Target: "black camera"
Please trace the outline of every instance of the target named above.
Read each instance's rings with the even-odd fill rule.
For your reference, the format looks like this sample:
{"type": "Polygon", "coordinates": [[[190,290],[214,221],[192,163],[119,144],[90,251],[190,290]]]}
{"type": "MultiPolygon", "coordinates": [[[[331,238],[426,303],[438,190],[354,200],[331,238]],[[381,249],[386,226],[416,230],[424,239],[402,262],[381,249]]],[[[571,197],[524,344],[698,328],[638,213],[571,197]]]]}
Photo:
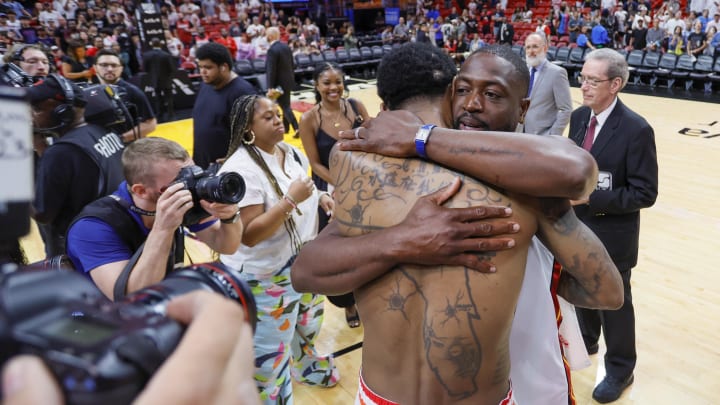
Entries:
{"type": "Polygon", "coordinates": [[[0,82],[13,87],[29,87],[33,85],[38,77],[32,77],[30,76],[18,66],[14,63],[11,62],[0,66],[0,82]]]}
{"type": "Polygon", "coordinates": [[[132,127],[135,118],[129,111],[125,102],[122,98],[123,91],[119,86],[103,84],[82,84],[78,85],[82,91],[86,102],[84,118],[88,122],[108,129],[123,126],[127,123],[132,127]]]}
{"type": "Polygon", "coordinates": [[[175,270],[162,282],[133,293],[120,303],[112,303],[85,277],[73,271],[13,271],[14,265],[7,265],[0,270],[0,366],[11,357],[22,353],[39,355],[52,371],[62,389],[68,404],[129,404],[138,394],[153,374],[171,354],[184,334],[184,326],[164,315],[164,308],[171,298],[193,290],[207,290],[219,293],[236,301],[243,306],[247,318],[255,329],[256,307],[250,288],[221,263],[207,263],[175,270]]]}
{"type": "Polygon", "coordinates": [[[238,173],[228,172],[216,175],[219,165],[213,162],[207,170],[203,170],[200,166],[191,166],[183,167],[173,183],[183,183],[186,189],[191,192],[194,206],[186,213],[183,221],[183,225],[192,225],[210,216],[202,207],[199,202],[201,199],[211,202],[217,202],[225,204],[236,204],[242,199],[245,193],[245,183],[242,177],[238,173]]]}

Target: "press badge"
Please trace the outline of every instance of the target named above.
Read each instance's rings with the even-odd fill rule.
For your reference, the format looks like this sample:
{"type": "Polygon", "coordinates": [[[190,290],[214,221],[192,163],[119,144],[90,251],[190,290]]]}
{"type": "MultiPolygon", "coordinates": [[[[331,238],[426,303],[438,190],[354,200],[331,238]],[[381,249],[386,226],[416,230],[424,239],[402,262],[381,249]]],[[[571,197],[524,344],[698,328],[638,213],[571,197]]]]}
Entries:
{"type": "Polygon", "coordinates": [[[596,190],[600,190],[605,191],[612,190],[612,175],[610,172],[600,171],[598,173],[598,180],[596,190]]]}

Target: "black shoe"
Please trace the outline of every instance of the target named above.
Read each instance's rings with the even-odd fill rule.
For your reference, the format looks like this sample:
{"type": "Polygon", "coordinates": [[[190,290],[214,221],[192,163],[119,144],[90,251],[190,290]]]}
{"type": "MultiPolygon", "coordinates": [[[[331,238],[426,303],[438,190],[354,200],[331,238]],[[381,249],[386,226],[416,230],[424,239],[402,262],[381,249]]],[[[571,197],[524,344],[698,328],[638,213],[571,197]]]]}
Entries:
{"type": "Polygon", "coordinates": [[[593,355],[598,353],[599,349],[599,345],[598,343],[594,343],[592,344],[586,345],[586,348],[588,355],[593,355]]]}
{"type": "Polygon", "coordinates": [[[608,375],[607,374],[603,380],[594,390],[592,394],[593,399],[600,403],[607,403],[615,401],[619,398],[624,390],[634,382],[634,375],[632,374],[625,379],[621,379],[608,375]]]}

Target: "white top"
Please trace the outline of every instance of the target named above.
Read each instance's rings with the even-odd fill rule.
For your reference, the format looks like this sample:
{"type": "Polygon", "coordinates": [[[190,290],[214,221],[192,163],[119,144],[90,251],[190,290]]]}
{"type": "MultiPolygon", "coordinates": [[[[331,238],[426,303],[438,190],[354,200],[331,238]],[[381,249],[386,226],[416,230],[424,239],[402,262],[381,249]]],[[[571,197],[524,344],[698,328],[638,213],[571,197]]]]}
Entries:
{"type": "MultiPolygon", "coordinates": [[[[270,275],[283,267],[293,255],[293,249],[290,237],[284,225],[281,225],[271,237],[251,247],[242,244],[236,253],[229,255],[221,255],[221,261],[235,269],[243,268],[244,272],[259,275],[270,275]]],[[[240,208],[253,205],[263,204],[266,212],[283,198],[277,195],[266,175],[250,156],[245,147],[240,147],[224,164],[219,172],[236,172],[244,178],[246,189],[245,195],[238,205],[240,208]]],[[[303,154],[288,144],[281,142],[277,146],[285,152],[284,168],[280,167],[276,157],[258,149],[270,170],[277,180],[283,195],[288,191],[290,185],[295,179],[308,177],[309,162],[303,154]],[[297,162],[292,151],[300,158],[302,165],[297,162]]],[[[320,193],[316,191],[310,197],[297,205],[304,215],[300,216],[292,209],[292,213],[302,244],[314,238],[317,232],[317,211],[320,193]]]]}
{"type": "Polygon", "coordinates": [[[519,404],[551,405],[568,403],[568,389],[565,371],[561,355],[555,311],[550,291],[553,263],[553,256],[537,238],[533,237],[528,253],[525,274],[510,334],[511,377],[515,398],[519,404]]]}

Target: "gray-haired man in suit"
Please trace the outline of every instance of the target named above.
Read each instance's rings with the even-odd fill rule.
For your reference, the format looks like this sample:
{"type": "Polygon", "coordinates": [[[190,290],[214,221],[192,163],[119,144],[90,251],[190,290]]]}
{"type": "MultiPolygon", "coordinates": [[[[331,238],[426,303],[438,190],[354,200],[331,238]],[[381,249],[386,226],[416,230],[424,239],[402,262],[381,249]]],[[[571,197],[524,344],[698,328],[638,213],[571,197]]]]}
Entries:
{"type": "Polygon", "coordinates": [[[539,33],[532,33],[526,38],[525,43],[526,62],[531,73],[531,86],[528,97],[531,101],[524,122],[524,132],[542,135],[561,135],[569,122],[572,106],[568,78],[565,69],[548,61],[546,57],[548,48],[546,38],[539,33]]]}

